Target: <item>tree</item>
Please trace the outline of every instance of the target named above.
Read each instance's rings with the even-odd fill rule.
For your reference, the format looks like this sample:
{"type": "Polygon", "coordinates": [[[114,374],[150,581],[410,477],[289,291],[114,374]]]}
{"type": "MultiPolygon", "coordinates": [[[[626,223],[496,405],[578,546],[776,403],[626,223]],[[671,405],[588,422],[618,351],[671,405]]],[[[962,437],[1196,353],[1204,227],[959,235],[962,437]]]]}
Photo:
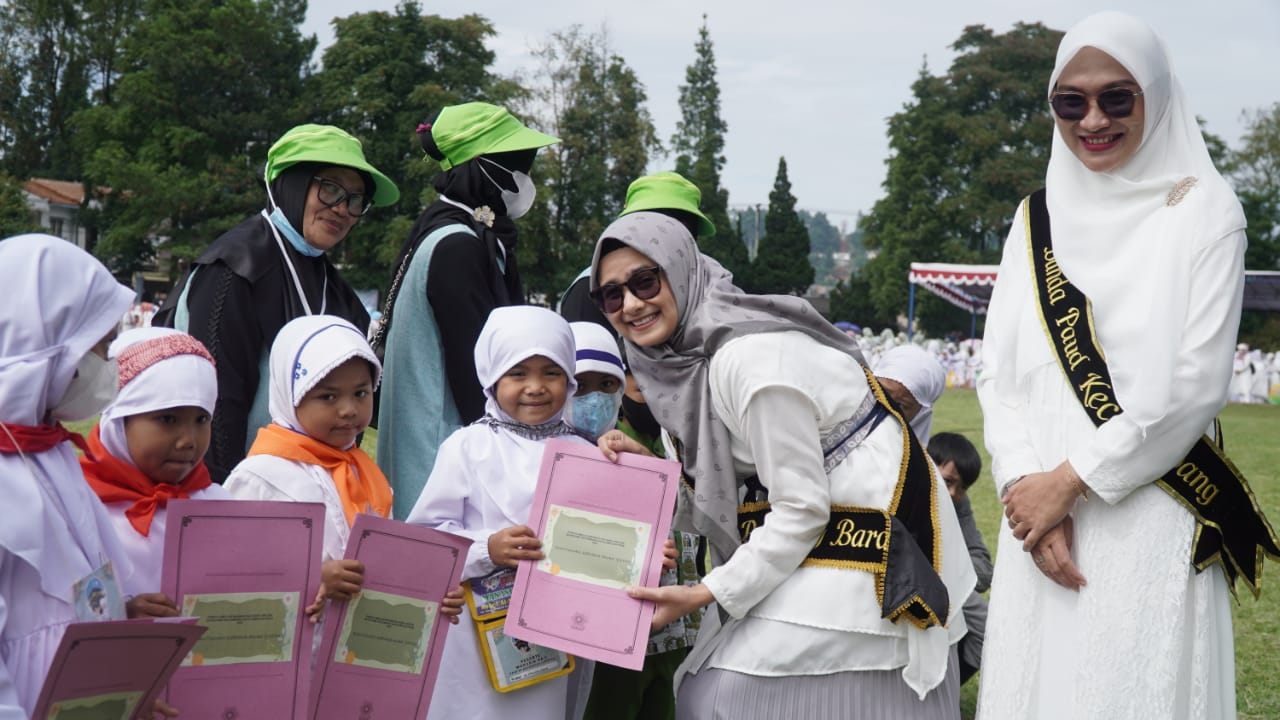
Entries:
{"type": "Polygon", "coordinates": [[[687,67],[685,82],[679,89],[681,116],[671,143],[676,154],[676,171],[697,185],[702,192],[702,210],[717,228],[713,237],[700,240],[701,250],[715,258],[736,275],[749,270],[749,262],[742,238],[728,217],[728,191],[721,187],[721,174],[725,160],[723,153],[727,123],[721,118],[719,92],[715,59],[705,14],[695,47],[696,59],[687,67]]]}
{"type": "MultiPolygon", "coordinates": [[[[1238,150],[1228,153],[1227,174],[1236,190],[1247,219],[1246,235],[1248,242],[1245,260],[1247,269],[1274,270],[1280,268],[1280,101],[1267,108],[1244,114],[1248,126],[1238,150]]],[[[1240,338],[1254,347],[1274,347],[1280,343],[1280,321],[1273,312],[1245,311],[1241,317],[1240,338]]]]}
{"type": "MultiPolygon", "coordinates": [[[[877,202],[866,221],[865,245],[879,252],[865,267],[876,315],[890,319],[907,310],[907,272],[910,261],[995,262],[1019,200],[1042,185],[1054,126],[1044,98],[1043,82],[1052,70],[1056,48],[1062,34],[1038,24],[1017,23],[1011,31],[999,36],[983,26],[967,26],[952,48],[959,53],[946,75],[932,76],[925,65],[913,85],[913,100],[889,120],[890,154],[884,186],[887,195],[877,202]]],[[[928,297],[918,304],[917,315],[926,326],[945,328],[968,320],[945,304],[928,297]]]]}
{"type": "Polygon", "coordinates": [[[839,230],[831,224],[826,214],[822,212],[815,213],[798,209],[798,214],[806,226],[809,237],[809,260],[814,270],[814,282],[819,285],[832,286],[836,283],[834,254],[840,250],[841,235],[839,230]]]}
{"type": "Polygon", "coordinates": [[[447,105],[476,100],[504,104],[522,91],[512,82],[491,73],[494,55],[484,44],[495,32],[490,22],[475,14],[453,19],[423,14],[419,2],[401,2],[393,12],[377,11],[358,13],[334,20],[335,42],[323,51],[323,70],[311,76],[306,93],[311,116],[318,121],[339,126],[361,139],[367,160],[394,179],[402,194],[395,207],[373,209],[337,248],[346,279],[355,287],[375,287],[385,290],[390,281],[391,267],[417,214],[436,198],[431,182],[441,168],[423,158],[415,132],[418,124],[435,111],[447,105]]]}
{"type": "Polygon", "coordinates": [[[1246,267],[1251,269],[1272,270],[1280,268],[1280,101],[1268,108],[1255,110],[1251,118],[1249,113],[1244,114],[1248,128],[1241,140],[1242,148],[1230,154],[1230,168],[1228,174],[1244,208],[1248,223],[1246,233],[1248,240],[1246,267]]]}
{"type": "Polygon", "coordinates": [[[644,174],[651,153],[661,149],[646,105],[646,90],[624,60],[612,52],[606,31],[587,33],[578,25],[552,34],[536,52],[542,64],[532,93],[542,111],[542,124],[562,141],[541,153],[538,180],[543,182],[546,200],[533,222],[521,221],[520,268],[528,294],[554,300],[589,263],[596,239],[622,210],[629,182],[644,174]]]}
{"type": "Polygon", "coordinates": [[[808,230],[795,209],[796,200],[791,191],[785,158],[780,158],[774,185],[769,197],[770,203],[765,219],[765,231],[750,273],[751,291],[772,294],[803,294],[813,282],[814,270],[809,261],[810,241],[808,230]]]}
{"type": "Polygon", "coordinates": [[[0,117],[4,169],[17,177],[29,177],[36,172],[64,179],[73,179],[78,167],[76,155],[70,148],[69,122],[72,114],[88,105],[88,77],[87,62],[83,52],[81,4],[67,0],[16,0],[0,8],[0,26],[4,26],[4,60],[2,101],[4,110],[0,117]]]}
{"type": "Polygon", "coordinates": [[[27,203],[25,194],[22,188],[22,182],[11,176],[0,174],[0,240],[15,235],[30,232],[46,232],[33,218],[27,203]]]}
{"type": "Polygon", "coordinates": [[[138,269],[154,255],[156,239],[167,239],[167,248],[179,257],[192,257],[218,235],[264,204],[261,170],[267,149],[284,131],[302,120],[301,89],[316,39],[302,37],[297,29],[305,18],[306,0],[146,0],[142,16],[123,45],[119,79],[111,86],[112,103],[87,109],[76,116],[78,149],[86,158],[86,184],[107,187],[100,225],[106,229],[94,252],[118,273],[138,269]]]}

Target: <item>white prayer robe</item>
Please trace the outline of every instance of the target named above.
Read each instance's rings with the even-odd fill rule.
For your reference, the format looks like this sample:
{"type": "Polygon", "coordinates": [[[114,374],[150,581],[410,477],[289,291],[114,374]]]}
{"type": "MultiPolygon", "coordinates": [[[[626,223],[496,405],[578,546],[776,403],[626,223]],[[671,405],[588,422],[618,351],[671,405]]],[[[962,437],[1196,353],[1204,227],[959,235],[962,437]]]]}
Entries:
{"type": "MultiPolygon", "coordinates": [[[[466,579],[484,576],[497,569],[488,555],[488,537],[507,527],[527,524],[546,442],[523,438],[505,429],[472,424],[454,432],[441,446],[424,489],[406,521],[473,539],[462,575],[466,579]]],[[[464,609],[460,624],[449,629],[428,720],[451,720],[464,717],[489,718],[519,718],[523,720],[564,720],[568,678],[561,677],[507,693],[496,692],[488,678],[478,646],[477,629],[468,611],[464,609]]],[[[571,434],[562,438],[584,442],[571,434]]]]}
{"type": "MultiPolygon", "coordinates": [[[[1073,560],[1088,582],[1078,593],[1061,588],[1040,572],[1004,521],[1001,525],[982,666],[979,713],[985,719],[1217,720],[1235,717],[1234,663],[1229,594],[1222,571],[1215,566],[1198,575],[1189,563],[1195,526],[1193,516],[1153,482],[1187,450],[1186,427],[1207,428],[1224,399],[1236,326],[1219,320],[1239,311],[1244,233],[1205,238],[1193,264],[1187,323],[1177,353],[1177,376],[1163,420],[1140,428],[1124,413],[1096,429],[1083,410],[1054,357],[1034,303],[1022,212],[1017,212],[1005,250],[986,324],[984,369],[978,388],[997,491],[1021,475],[1051,470],[1067,458],[1092,490],[1090,501],[1075,503],[1073,560]]],[[[1145,318],[1095,311],[1100,339],[1117,336],[1116,323],[1145,322],[1145,318]]],[[[1194,190],[1184,201],[1188,218],[1196,218],[1194,190]]]]}

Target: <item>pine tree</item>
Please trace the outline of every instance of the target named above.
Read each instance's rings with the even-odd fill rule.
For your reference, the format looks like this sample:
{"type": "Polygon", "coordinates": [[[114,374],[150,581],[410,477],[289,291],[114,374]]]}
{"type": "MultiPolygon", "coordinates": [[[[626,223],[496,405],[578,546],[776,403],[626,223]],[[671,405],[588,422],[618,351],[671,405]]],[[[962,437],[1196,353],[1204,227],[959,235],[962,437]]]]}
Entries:
{"type": "Polygon", "coordinates": [[[813,282],[814,270],[809,261],[810,244],[808,230],[796,210],[796,199],[791,191],[785,158],[781,157],[765,220],[765,230],[751,272],[751,290],[762,293],[802,295],[813,282]]]}
{"type": "Polygon", "coordinates": [[[700,239],[702,251],[718,260],[737,276],[749,271],[749,261],[744,243],[728,216],[728,192],[720,184],[725,159],[723,154],[727,124],[721,117],[718,81],[714,54],[705,14],[695,47],[696,59],[686,70],[685,84],[681,85],[679,101],[682,115],[671,144],[677,154],[676,171],[697,185],[702,193],[702,210],[718,229],[714,237],[700,239]]]}

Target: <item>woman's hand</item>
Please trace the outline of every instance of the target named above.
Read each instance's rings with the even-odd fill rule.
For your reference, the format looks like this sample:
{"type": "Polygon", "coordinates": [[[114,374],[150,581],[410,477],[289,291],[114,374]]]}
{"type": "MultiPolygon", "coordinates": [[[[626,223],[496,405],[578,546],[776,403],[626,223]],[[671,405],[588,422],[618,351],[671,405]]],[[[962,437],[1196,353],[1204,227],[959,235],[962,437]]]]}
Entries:
{"type": "Polygon", "coordinates": [[[711,603],[715,598],[707,587],[701,583],[694,586],[675,585],[655,588],[639,587],[630,587],[625,591],[632,598],[654,602],[656,606],[650,629],[655,631],[688,614],[711,603]]]}
{"type": "Polygon", "coordinates": [[[161,593],[145,593],[133,597],[126,604],[127,617],[131,619],[136,618],[152,618],[175,617],[179,614],[175,603],[168,597],[161,593]]]}
{"type": "Polygon", "coordinates": [[[491,535],[488,540],[488,548],[491,561],[499,567],[517,568],[519,560],[541,560],[544,556],[540,550],[541,542],[528,526],[521,525],[505,528],[491,535]]]}
{"type": "Polygon", "coordinates": [[[617,462],[619,453],[624,452],[654,457],[653,453],[647,448],[620,430],[615,429],[607,432],[597,439],[598,447],[610,462],[617,462]]]}
{"type": "Polygon", "coordinates": [[[450,623],[455,625],[459,624],[459,617],[465,604],[465,597],[462,585],[458,585],[452,589],[445,595],[439,610],[440,615],[447,618],[450,623]]]}
{"type": "Polygon", "coordinates": [[[1046,533],[1035,548],[1031,552],[1032,558],[1039,570],[1056,583],[1067,589],[1077,591],[1086,584],[1086,580],[1075,564],[1071,556],[1071,549],[1073,542],[1073,518],[1067,514],[1061,523],[1046,533]]]}
{"type": "Polygon", "coordinates": [[[1029,551],[1036,546],[1047,532],[1057,526],[1070,510],[1081,493],[1082,482],[1068,462],[1065,461],[1052,471],[1027,475],[1011,487],[1002,500],[1005,505],[1005,515],[1016,539],[1024,540],[1023,549],[1029,551]]]}

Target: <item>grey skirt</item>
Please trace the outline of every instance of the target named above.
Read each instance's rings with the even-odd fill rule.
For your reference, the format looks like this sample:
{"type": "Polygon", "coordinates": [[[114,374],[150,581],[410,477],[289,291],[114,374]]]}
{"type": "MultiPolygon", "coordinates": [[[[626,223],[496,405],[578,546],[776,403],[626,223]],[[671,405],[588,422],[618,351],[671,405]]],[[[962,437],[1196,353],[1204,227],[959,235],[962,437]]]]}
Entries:
{"type": "Polygon", "coordinates": [[[760,677],[721,669],[707,669],[685,677],[677,695],[677,720],[774,720],[796,718],[810,718],[826,720],[959,720],[959,676],[956,649],[952,646],[945,680],[922,700],[903,681],[900,669],[883,671],[849,671],[826,675],[808,676],[760,677]]]}

